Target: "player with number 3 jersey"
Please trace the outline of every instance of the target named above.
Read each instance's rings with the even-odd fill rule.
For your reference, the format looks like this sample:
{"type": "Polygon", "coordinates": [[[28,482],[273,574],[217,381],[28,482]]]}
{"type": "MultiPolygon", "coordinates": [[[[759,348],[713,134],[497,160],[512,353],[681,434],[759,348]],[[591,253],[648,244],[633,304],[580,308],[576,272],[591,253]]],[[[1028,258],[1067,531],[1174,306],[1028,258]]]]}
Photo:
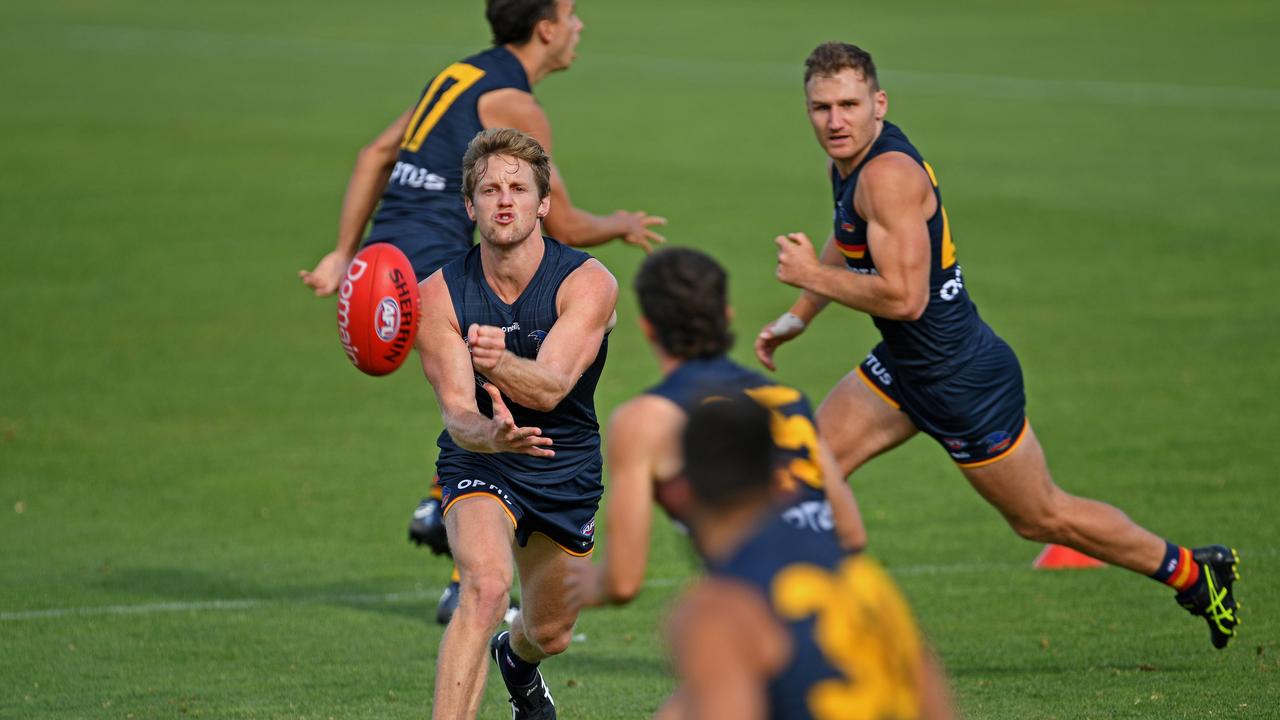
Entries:
{"type": "Polygon", "coordinates": [[[707,560],[707,575],[686,592],[671,615],[667,633],[680,686],[658,715],[662,720],[716,718],[788,720],[935,720],[954,717],[943,676],[932,654],[923,643],[909,607],[891,579],[868,554],[845,554],[829,535],[810,533],[792,523],[771,501],[770,440],[774,418],[758,404],[741,397],[694,408],[682,433],[684,468],[691,496],[690,527],[699,553],[707,560]]]}
{"type": "Polygon", "coordinates": [[[691,497],[683,475],[678,438],[686,416],[699,406],[744,397],[769,410],[774,455],[774,502],[782,509],[782,517],[800,531],[830,537],[832,548],[860,549],[865,534],[853,495],[842,479],[830,471],[833,465],[819,440],[807,398],[801,392],[741,366],[726,357],[731,344],[726,272],[713,258],[689,248],[669,248],[646,258],[634,281],[642,314],[641,325],[665,377],[660,383],[618,408],[610,421],[608,462],[610,495],[606,523],[608,534],[602,563],[576,566],[569,578],[571,606],[586,606],[628,603],[643,585],[654,500],[677,522],[687,523],[691,497]]]}

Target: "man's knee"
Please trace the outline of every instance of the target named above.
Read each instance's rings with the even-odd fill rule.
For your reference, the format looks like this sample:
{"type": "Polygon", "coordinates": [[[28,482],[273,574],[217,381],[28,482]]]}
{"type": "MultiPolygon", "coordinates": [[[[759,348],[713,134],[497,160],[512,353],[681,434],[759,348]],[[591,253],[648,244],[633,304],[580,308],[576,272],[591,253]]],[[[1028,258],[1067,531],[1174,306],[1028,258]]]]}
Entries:
{"type": "Polygon", "coordinates": [[[499,572],[481,570],[464,573],[461,584],[461,595],[458,611],[463,617],[469,616],[477,622],[495,627],[501,622],[509,604],[509,596],[512,580],[510,576],[505,576],[499,572]]]}
{"type": "Polygon", "coordinates": [[[1065,505],[1066,498],[1064,494],[1061,498],[1056,498],[1032,508],[1005,514],[1006,519],[1013,530],[1022,538],[1041,543],[1061,543],[1069,539],[1071,524],[1069,514],[1065,505]]]}

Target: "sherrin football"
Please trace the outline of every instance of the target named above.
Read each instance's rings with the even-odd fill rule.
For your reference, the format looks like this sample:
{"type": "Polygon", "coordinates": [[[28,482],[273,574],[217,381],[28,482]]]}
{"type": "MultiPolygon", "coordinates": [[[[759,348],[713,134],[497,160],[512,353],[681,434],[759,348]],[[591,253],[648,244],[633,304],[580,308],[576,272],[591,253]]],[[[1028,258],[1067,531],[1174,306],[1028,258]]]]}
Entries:
{"type": "Polygon", "coordinates": [[[350,361],[361,371],[372,376],[387,375],[401,366],[410,353],[417,329],[420,309],[419,293],[414,271],[407,257],[395,246],[385,243],[377,243],[360,250],[352,261],[338,289],[337,322],[340,341],[350,361]]]}

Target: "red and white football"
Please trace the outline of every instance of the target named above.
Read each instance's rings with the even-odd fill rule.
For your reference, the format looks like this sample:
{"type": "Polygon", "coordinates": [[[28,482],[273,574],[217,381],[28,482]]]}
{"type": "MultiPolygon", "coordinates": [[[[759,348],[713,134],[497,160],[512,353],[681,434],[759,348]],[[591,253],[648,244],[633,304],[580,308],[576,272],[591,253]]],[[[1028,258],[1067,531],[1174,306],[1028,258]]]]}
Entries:
{"type": "Polygon", "coordinates": [[[338,290],[337,322],[340,341],[350,361],[364,373],[375,376],[387,375],[397,369],[410,354],[418,326],[420,307],[419,292],[413,267],[404,253],[389,243],[376,243],[361,250],[352,261],[338,290]]]}

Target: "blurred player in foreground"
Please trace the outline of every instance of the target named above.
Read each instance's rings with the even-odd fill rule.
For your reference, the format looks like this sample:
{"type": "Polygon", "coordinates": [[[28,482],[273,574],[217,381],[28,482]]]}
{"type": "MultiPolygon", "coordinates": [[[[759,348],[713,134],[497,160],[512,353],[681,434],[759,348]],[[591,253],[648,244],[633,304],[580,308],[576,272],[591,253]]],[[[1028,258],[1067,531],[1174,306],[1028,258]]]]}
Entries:
{"type": "Polygon", "coordinates": [[[830,471],[834,464],[817,437],[808,400],[799,390],[774,382],[726,357],[732,344],[727,273],[712,257],[691,248],[668,248],[647,257],[634,281],[641,311],[640,325],[659,363],[664,380],[618,408],[610,421],[608,461],[610,484],[603,563],[578,565],[570,578],[569,603],[576,607],[629,602],[638,592],[644,580],[655,499],[673,519],[683,522],[689,506],[689,492],[683,473],[679,435],[689,411],[714,398],[747,397],[767,408],[772,419],[772,444],[778,450],[774,492],[788,508],[786,514],[796,525],[817,533],[835,534],[833,541],[850,550],[862,547],[866,535],[852,493],[843,478],[830,471]]]}
{"type": "Polygon", "coordinates": [[[806,719],[954,718],[943,675],[923,644],[909,608],[889,576],[868,555],[843,553],[830,535],[811,533],[793,524],[772,500],[773,463],[769,413],[759,405],[741,398],[709,402],[693,410],[683,434],[684,466],[693,501],[688,521],[699,551],[708,560],[708,576],[684,594],[666,628],[680,687],[659,718],[806,719]]]}
{"type": "Polygon", "coordinates": [[[973,487],[1000,512],[1019,535],[1030,540],[1067,546],[1103,561],[1150,576],[1174,588],[1180,605],[1208,622],[1213,647],[1224,648],[1235,634],[1238,610],[1232,592],[1238,559],[1235,549],[1219,545],[1190,549],[1170,543],[1139,526],[1114,506],[1065,493],[1052,481],[1042,449],[1026,417],[1022,373],[1012,349],[981,319],[967,292],[934,171],[898,127],[885,120],[887,97],[879,85],[872,57],[856,46],[835,42],[821,45],[806,59],[805,88],[808,115],[817,139],[829,157],[835,209],[833,234],[820,256],[802,232],[778,237],[777,279],[803,291],[788,312],[762,330],[756,340],[756,356],[771,370],[778,346],[797,337],[830,300],[870,315],[884,340],[828,394],[818,411],[818,425],[845,475],[923,430],[943,446],[973,487]]]}
{"type": "MultiPolygon", "coordinates": [[[[512,127],[533,136],[550,155],[552,144],[550,121],[532,94],[532,88],[550,74],[571,67],[583,24],[576,14],[575,0],[487,0],[486,15],[493,34],[494,47],[446,67],[427,84],[416,103],[359,152],[344,198],[336,247],[310,271],[299,271],[300,278],[320,296],[335,293],[372,216],[374,222],[364,244],[387,242],[401,249],[412,262],[419,282],[472,247],[475,223],[468,217],[461,194],[463,153],[471,139],[484,128],[512,127]]],[[[617,238],[647,250],[665,239],[651,228],[666,221],[646,213],[621,210],[606,216],[596,216],[573,206],[562,178],[553,163],[551,170],[552,210],[543,221],[548,234],[571,246],[592,246],[617,238]]],[[[433,484],[432,495],[418,506],[410,525],[410,538],[440,554],[449,552],[439,514],[439,487],[433,484]]],[[[446,623],[457,601],[457,571],[441,598],[436,619],[446,623]]]]}
{"type": "Polygon", "coordinates": [[[437,663],[433,718],[476,717],[486,677],[486,640],[503,619],[516,566],[521,580],[522,609],[509,630],[494,635],[488,645],[507,687],[515,719],[556,717],[554,703],[538,668],[539,661],[567,649],[577,613],[562,600],[565,576],[575,564],[587,563],[593,544],[594,516],[602,492],[600,442],[593,395],[607,353],[607,334],[615,321],[617,282],[598,260],[542,235],[540,221],[550,211],[550,160],[533,138],[513,129],[487,130],[472,141],[462,164],[467,213],[477,222],[481,243],[421,283],[423,310],[417,345],[425,374],[433,386],[445,422],[437,468],[450,547],[461,574],[461,600],[442,638],[437,663]]]}

